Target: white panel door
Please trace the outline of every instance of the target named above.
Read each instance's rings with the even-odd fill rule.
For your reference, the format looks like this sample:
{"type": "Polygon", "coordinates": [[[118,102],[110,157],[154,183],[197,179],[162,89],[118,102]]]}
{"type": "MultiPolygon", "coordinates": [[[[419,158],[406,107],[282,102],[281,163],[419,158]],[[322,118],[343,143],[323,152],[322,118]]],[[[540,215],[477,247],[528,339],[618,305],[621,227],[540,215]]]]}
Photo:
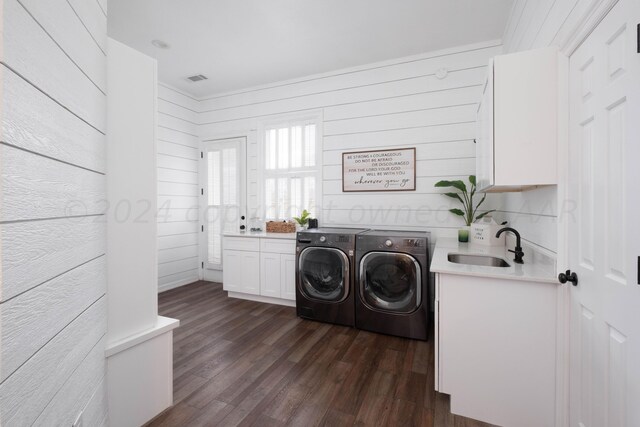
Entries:
{"type": "MultiPolygon", "coordinates": [[[[260,294],[260,252],[242,252],[240,269],[241,277],[241,287],[240,292],[256,295],[260,294]]],[[[225,266],[225,272],[228,267],[225,266]]]]}
{"type": "Polygon", "coordinates": [[[224,250],[224,262],[225,268],[223,274],[223,289],[227,291],[238,292],[242,291],[242,281],[243,261],[242,257],[245,252],[233,250],[224,250]]]}
{"type": "Polygon", "coordinates": [[[296,254],[282,254],[281,257],[281,297],[285,299],[294,300],[296,299],[295,283],[296,277],[296,254]]]}
{"type": "Polygon", "coordinates": [[[577,273],[579,282],[571,291],[570,402],[570,425],[587,427],[614,426],[640,426],[640,288],[637,275],[637,257],[640,253],[638,229],[640,170],[640,55],[637,51],[636,27],[640,19],[640,2],[636,0],[621,0],[570,58],[570,138],[569,193],[576,203],[576,209],[569,223],[569,267],[577,273]]]}
{"type": "Polygon", "coordinates": [[[262,296],[266,296],[280,298],[281,294],[281,255],[276,253],[261,253],[261,274],[260,293],[262,296]]]}
{"type": "MultiPolygon", "coordinates": [[[[204,210],[203,215],[203,236],[202,241],[204,268],[208,270],[221,270],[223,265],[222,246],[222,236],[225,231],[238,231],[242,221],[241,219],[246,213],[245,162],[246,164],[245,152],[246,138],[235,138],[221,140],[204,141],[203,155],[204,165],[202,172],[202,194],[204,210]]],[[[205,280],[207,277],[207,271],[205,271],[205,280]]]]}

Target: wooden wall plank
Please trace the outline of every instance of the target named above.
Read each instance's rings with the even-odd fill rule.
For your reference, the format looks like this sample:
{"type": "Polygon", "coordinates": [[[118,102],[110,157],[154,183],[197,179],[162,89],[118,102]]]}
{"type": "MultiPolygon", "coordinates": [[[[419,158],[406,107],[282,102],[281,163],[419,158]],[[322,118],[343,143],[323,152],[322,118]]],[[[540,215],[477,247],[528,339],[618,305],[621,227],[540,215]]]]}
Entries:
{"type": "Polygon", "coordinates": [[[325,135],[323,142],[324,150],[349,150],[364,146],[374,148],[408,146],[413,145],[443,142],[450,142],[464,140],[471,140],[475,138],[475,122],[469,123],[448,124],[435,126],[406,129],[397,129],[387,130],[383,132],[360,132],[343,135],[335,135],[329,136],[325,135]]]}
{"type": "Polygon", "coordinates": [[[105,173],[105,135],[82,121],[14,73],[9,69],[1,65],[2,69],[0,73],[4,80],[4,90],[2,100],[3,113],[2,124],[2,136],[3,142],[72,164],[99,172],[105,173]],[[34,121],[33,116],[39,117],[34,121]]]}
{"type": "Polygon", "coordinates": [[[197,280],[200,272],[198,239],[200,230],[199,211],[198,207],[200,196],[199,167],[201,146],[197,128],[199,102],[188,96],[166,85],[158,84],[158,104],[159,110],[158,121],[160,126],[157,161],[158,171],[158,214],[157,218],[159,239],[158,250],[159,263],[158,268],[158,285],[177,284],[184,284],[197,280]]]}
{"type": "Polygon", "coordinates": [[[1,242],[3,250],[2,255],[2,302],[93,259],[105,254],[105,225],[103,217],[80,217],[78,218],[64,218],[39,221],[2,224],[1,242]]]}
{"type": "Polygon", "coordinates": [[[170,155],[178,157],[186,158],[194,160],[198,160],[200,155],[200,150],[196,147],[186,146],[182,144],[167,141],[159,140],[157,148],[159,154],[170,155]]]}
{"type": "Polygon", "coordinates": [[[65,107],[94,127],[104,133],[106,122],[106,96],[80,70],[39,26],[38,24],[16,0],[5,0],[4,5],[4,34],[11,34],[11,37],[5,37],[2,62],[65,107]]]}
{"type": "Polygon", "coordinates": [[[95,42],[103,52],[107,53],[107,19],[97,1],[75,0],[69,0],[70,5],[88,31],[95,42]]]}
{"type": "Polygon", "coordinates": [[[2,346],[0,354],[3,363],[0,372],[0,382],[3,381],[69,323],[106,293],[106,264],[104,255],[100,257],[79,266],[33,289],[10,300],[2,305],[2,346]]]}
{"type": "Polygon", "coordinates": [[[32,16],[55,41],[63,51],[73,62],[102,92],[106,94],[106,54],[96,43],[75,11],[66,0],[50,0],[46,1],[34,0],[18,0],[32,16]]]}
{"type": "Polygon", "coordinates": [[[159,264],[159,271],[158,273],[159,277],[163,277],[174,274],[178,273],[189,272],[197,271],[198,267],[198,257],[197,255],[194,257],[187,258],[159,264]]]}
{"type": "Polygon", "coordinates": [[[159,167],[158,170],[158,178],[159,182],[171,182],[189,184],[194,185],[198,185],[198,176],[197,172],[191,171],[186,171],[175,169],[171,169],[159,167]]]}
{"type": "Polygon", "coordinates": [[[107,394],[106,379],[103,377],[98,384],[83,411],[83,417],[84,425],[91,427],[97,427],[102,425],[108,417],[108,409],[107,394]]]}
{"type": "Polygon", "coordinates": [[[3,410],[3,425],[31,425],[72,374],[106,333],[106,297],[104,296],[58,334],[0,385],[0,406],[3,410]]]}
{"type": "Polygon", "coordinates": [[[103,214],[105,194],[106,54],[102,46],[106,40],[106,15],[95,0],[50,0],[6,0],[2,6],[3,48],[0,52],[0,74],[3,86],[0,151],[1,184],[0,188],[0,319],[2,323],[0,383],[0,424],[8,425],[71,425],[80,410],[92,401],[85,425],[102,425],[107,418],[107,400],[98,398],[97,388],[105,374],[103,345],[97,344],[106,333],[106,311],[104,258],[106,233],[103,214]],[[94,361],[92,375],[87,375],[85,368],[89,360],[94,361]]]}
{"type": "MultiPolygon", "coordinates": [[[[47,427],[55,425],[73,425],[76,416],[84,409],[86,402],[90,402],[94,393],[103,392],[106,387],[103,381],[106,365],[104,353],[106,338],[102,338],[84,359],[77,369],[56,394],[33,424],[35,426],[47,427]],[[103,390],[94,390],[96,383],[102,386],[103,390]]],[[[102,421],[103,411],[95,410],[83,411],[83,425],[96,425],[102,421]]],[[[98,402],[104,405],[106,401],[98,402]]]]}
{"type": "Polygon", "coordinates": [[[66,164],[19,149],[3,145],[0,148],[0,159],[3,172],[1,180],[3,191],[1,196],[0,221],[10,221],[88,215],[94,215],[104,213],[106,207],[105,196],[105,175],[66,164]]]}
{"type": "Polygon", "coordinates": [[[200,112],[201,102],[193,97],[178,90],[164,83],[160,82],[158,88],[158,99],[166,101],[182,106],[184,108],[196,113],[200,112]]]}

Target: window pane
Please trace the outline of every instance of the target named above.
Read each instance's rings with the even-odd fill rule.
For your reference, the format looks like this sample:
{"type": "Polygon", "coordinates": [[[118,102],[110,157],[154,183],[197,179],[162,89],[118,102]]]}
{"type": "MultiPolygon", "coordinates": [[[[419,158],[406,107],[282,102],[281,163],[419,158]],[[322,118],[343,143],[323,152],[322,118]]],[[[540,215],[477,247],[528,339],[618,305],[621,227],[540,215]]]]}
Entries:
{"type": "Polygon", "coordinates": [[[302,206],[302,178],[291,178],[290,183],[290,210],[289,215],[290,217],[299,216],[302,211],[307,206],[302,206]]]}
{"type": "Polygon", "coordinates": [[[302,153],[303,149],[302,144],[302,126],[296,126],[291,128],[291,168],[298,168],[302,166],[302,153]]]}
{"type": "Polygon", "coordinates": [[[265,214],[267,219],[277,219],[277,214],[276,207],[277,209],[276,196],[276,183],[275,179],[267,179],[265,182],[265,214]]]}
{"type": "Polygon", "coordinates": [[[289,167],[289,128],[282,128],[278,130],[278,169],[285,169],[289,167]]]}
{"type": "Polygon", "coordinates": [[[305,166],[315,166],[316,162],[315,155],[315,147],[316,127],[315,123],[305,126],[305,145],[304,149],[305,155],[305,166]]]}
{"type": "Polygon", "coordinates": [[[277,219],[286,219],[288,204],[288,187],[287,189],[288,179],[286,178],[278,178],[278,184],[277,215],[278,215],[277,219]]]}
{"type": "Polygon", "coordinates": [[[266,161],[265,168],[270,170],[276,168],[276,129],[266,130],[265,161],[266,161]]]}
{"type": "Polygon", "coordinates": [[[208,171],[208,205],[220,205],[220,195],[221,191],[220,184],[221,179],[220,168],[220,151],[211,151],[207,153],[208,171]]]}
{"type": "Polygon", "coordinates": [[[207,256],[209,264],[221,264],[222,260],[222,242],[221,231],[222,233],[220,208],[216,206],[209,206],[207,209],[208,229],[207,244],[207,256]]]}
{"type": "Polygon", "coordinates": [[[222,161],[223,186],[223,205],[233,205],[237,204],[237,188],[238,184],[237,179],[237,161],[236,157],[237,153],[235,148],[223,149],[222,161]]]}
{"type": "Polygon", "coordinates": [[[303,191],[304,203],[303,201],[304,206],[310,213],[312,217],[316,217],[316,202],[315,181],[315,177],[304,177],[304,186],[303,191]]]}

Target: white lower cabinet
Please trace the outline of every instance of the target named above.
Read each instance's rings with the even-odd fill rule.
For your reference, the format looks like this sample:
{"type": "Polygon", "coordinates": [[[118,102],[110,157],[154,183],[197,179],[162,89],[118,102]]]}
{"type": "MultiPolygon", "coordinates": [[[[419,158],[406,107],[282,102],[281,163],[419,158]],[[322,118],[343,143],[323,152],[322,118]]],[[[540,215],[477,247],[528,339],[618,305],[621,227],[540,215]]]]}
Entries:
{"type": "Polygon", "coordinates": [[[261,271],[260,294],[266,296],[277,298],[281,298],[281,282],[283,274],[282,275],[281,260],[281,255],[277,253],[261,253],[261,271]]]}
{"type": "Polygon", "coordinates": [[[258,295],[260,294],[260,252],[232,250],[225,250],[223,254],[223,289],[227,291],[258,295]]]}
{"type": "Polygon", "coordinates": [[[557,284],[520,281],[437,273],[436,278],[435,325],[435,358],[436,390],[451,395],[451,412],[502,426],[534,427],[555,425],[557,356],[556,351],[558,332],[558,307],[559,289],[557,284]]]}
{"type": "Polygon", "coordinates": [[[296,254],[281,254],[281,288],[282,298],[292,300],[296,299],[296,254]]]}
{"type": "Polygon", "coordinates": [[[295,240],[290,239],[244,237],[225,237],[223,247],[223,290],[240,294],[255,295],[276,299],[265,301],[278,303],[278,299],[282,300],[295,301],[295,273],[296,269],[295,240]]]}

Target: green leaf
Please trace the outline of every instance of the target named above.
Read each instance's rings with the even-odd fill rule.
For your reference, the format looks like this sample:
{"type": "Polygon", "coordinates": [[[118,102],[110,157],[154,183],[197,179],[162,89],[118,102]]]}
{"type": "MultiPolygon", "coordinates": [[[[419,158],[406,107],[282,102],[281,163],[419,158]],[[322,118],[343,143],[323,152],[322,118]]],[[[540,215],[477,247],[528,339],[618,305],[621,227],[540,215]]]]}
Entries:
{"type": "Polygon", "coordinates": [[[433,186],[438,187],[450,187],[452,186],[451,181],[446,180],[442,180],[438,182],[433,186]]]}
{"type": "Polygon", "coordinates": [[[463,218],[465,214],[464,213],[462,210],[455,208],[451,209],[449,209],[450,212],[454,214],[459,216],[463,216],[463,218]]]}
{"type": "Polygon", "coordinates": [[[485,201],[487,194],[488,193],[484,193],[483,197],[480,202],[476,205],[475,209],[477,212],[477,210],[480,206],[485,201]]]}
{"type": "Polygon", "coordinates": [[[452,186],[458,189],[464,193],[467,193],[467,188],[464,182],[460,180],[456,180],[454,181],[450,181],[450,186],[452,186]]]}
{"type": "Polygon", "coordinates": [[[478,215],[475,219],[476,221],[483,218],[484,217],[490,213],[495,212],[495,209],[491,210],[490,210],[478,215]]]}
{"type": "Polygon", "coordinates": [[[475,186],[476,184],[476,177],[475,175],[471,175],[470,177],[469,175],[469,180],[471,184],[475,186]]]}
{"type": "Polygon", "coordinates": [[[454,193],[450,192],[448,193],[443,193],[444,195],[458,200],[462,203],[464,203],[462,199],[458,193],[454,193]]]}

